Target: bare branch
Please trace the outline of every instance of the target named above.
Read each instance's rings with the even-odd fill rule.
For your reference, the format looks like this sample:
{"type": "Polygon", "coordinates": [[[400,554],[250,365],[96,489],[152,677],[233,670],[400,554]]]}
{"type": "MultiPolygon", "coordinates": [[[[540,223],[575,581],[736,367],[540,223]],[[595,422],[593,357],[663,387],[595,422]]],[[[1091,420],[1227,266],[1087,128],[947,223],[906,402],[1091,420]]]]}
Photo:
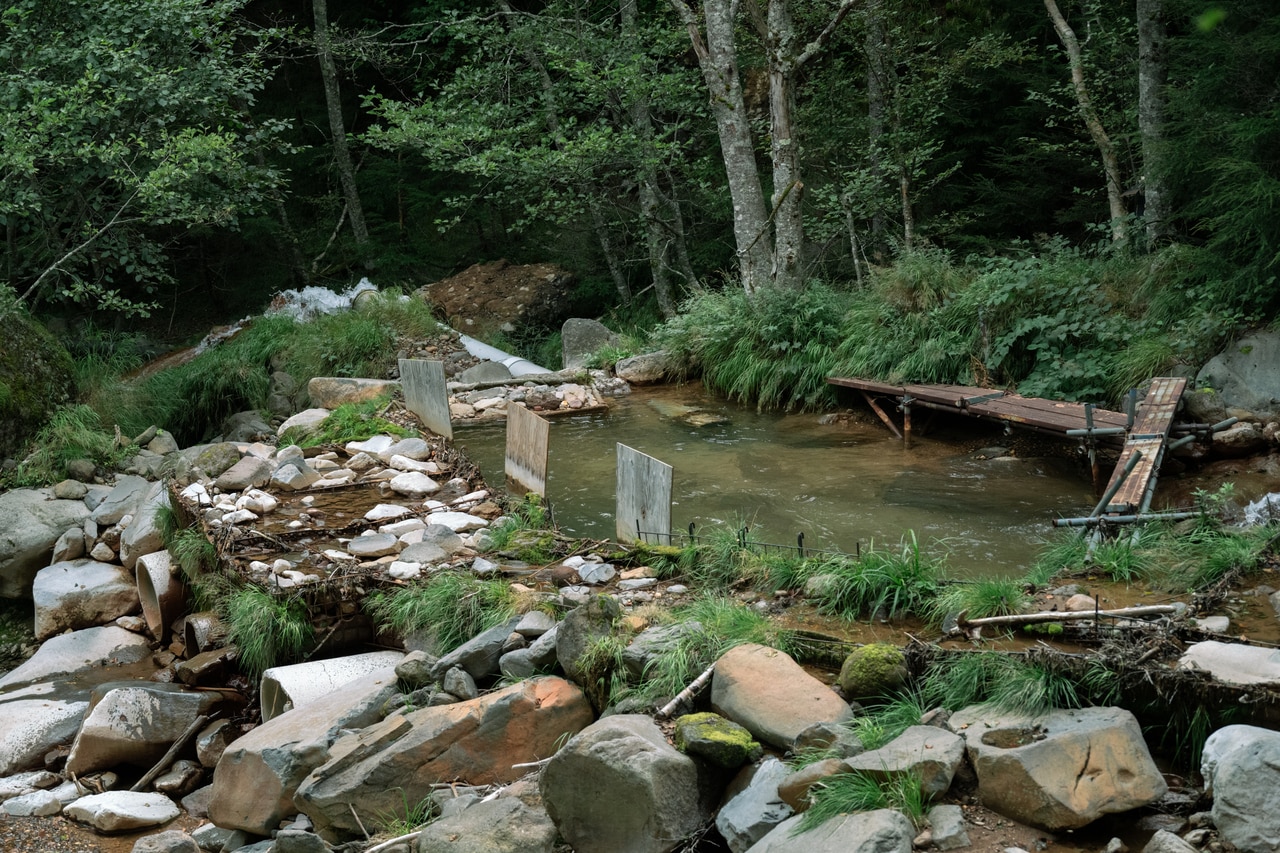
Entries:
{"type": "Polygon", "coordinates": [[[824,48],[836,29],[851,10],[857,0],[842,0],[841,4],[823,31],[816,36],[802,51],[794,62],[794,67],[798,69],[824,48]]]}

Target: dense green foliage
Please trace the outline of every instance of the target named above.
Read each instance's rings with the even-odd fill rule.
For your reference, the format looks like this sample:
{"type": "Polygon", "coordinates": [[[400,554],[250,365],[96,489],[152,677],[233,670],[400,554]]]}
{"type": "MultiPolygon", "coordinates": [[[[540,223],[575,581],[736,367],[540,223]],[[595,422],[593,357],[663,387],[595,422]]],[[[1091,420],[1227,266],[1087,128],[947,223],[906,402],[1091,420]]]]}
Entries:
{"type": "Polygon", "coordinates": [[[367,599],[366,607],[381,629],[394,631],[402,635],[418,632],[428,632],[441,653],[450,651],[479,633],[500,624],[516,612],[515,597],[508,584],[501,580],[482,580],[469,573],[444,570],[422,581],[397,590],[376,593],[367,599]]]}

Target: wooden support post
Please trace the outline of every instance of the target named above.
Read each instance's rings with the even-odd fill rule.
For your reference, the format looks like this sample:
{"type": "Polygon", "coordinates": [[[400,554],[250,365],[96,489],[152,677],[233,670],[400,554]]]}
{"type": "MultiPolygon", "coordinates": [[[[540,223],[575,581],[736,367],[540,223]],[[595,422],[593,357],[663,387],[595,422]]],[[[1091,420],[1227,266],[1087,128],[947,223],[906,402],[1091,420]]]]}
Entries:
{"type": "Polygon", "coordinates": [[[1087,432],[1086,439],[1093,489],[1095,496],[1100,495],[1103,488],[1100,478],[1100,473],[1097,452],[1097,443],[1094,433],[1093,404],[1087,402],[1084,407],[1084,412],[1087,432]]]}
{"type": "Polygon", "coordinates": [[[898,438],[902,440],[903,436],[891,419],[873,397],[865,391],[860,391],[869,405],[882,421],[893,433],[898,438]]]}
{"type": "Polygon", "coordinates": [[[910,450],[911,444],[912,423],[911,420],[911,405],[912,399],[908,396],[903,396],[901,406],[903,414],[903,424],[902,435],[904,447],[910,450]]]}

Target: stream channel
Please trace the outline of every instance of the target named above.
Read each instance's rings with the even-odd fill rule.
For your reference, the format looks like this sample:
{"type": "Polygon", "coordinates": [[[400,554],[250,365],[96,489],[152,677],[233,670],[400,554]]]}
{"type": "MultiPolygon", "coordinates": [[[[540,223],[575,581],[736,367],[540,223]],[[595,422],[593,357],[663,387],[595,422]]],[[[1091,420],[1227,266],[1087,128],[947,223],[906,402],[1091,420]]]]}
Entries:
{"type": "MultiPolygon", "coordinates": [[[[762,414],[705,392],[699,384],[643,389],[610,401],[609,412],[551,418],[547,497],[559,529],[572,536],[601,539],[614,537],[616,444],[620,442],[673,465],[672,527],[679,533],[693,523],[702,534],[718,526],[748,524],[751,540],[792,545],[803,531],[805,548],[853,553],[858,548],[896,547],[913,532],[923,551],[931,557],[945,556],[949,573],[958,577],[1021,576],[1051,535],[1054,517],[1087,514],[1094,502],[1086,468],[1064,455],[1071,446],[1018,433],[1007,437],[996,427],[959,418],[939,418],[936,432],[915,440],[909,450],[868,412],[823,425],[818,414],[762,414]],[[982,450],[994,446],[1014,448],[1014,455],[993,458],[982,450]],[[1022,456],[1025,447],[1051,447],[1057,455],[1022,456]],[[713,423],[695,427],[684,418],[692,413],[713,423]]],[[[492,487],[502,484],[505,425],[500,423],[458,428],[454,440],[480,468],[492,487]]]]}

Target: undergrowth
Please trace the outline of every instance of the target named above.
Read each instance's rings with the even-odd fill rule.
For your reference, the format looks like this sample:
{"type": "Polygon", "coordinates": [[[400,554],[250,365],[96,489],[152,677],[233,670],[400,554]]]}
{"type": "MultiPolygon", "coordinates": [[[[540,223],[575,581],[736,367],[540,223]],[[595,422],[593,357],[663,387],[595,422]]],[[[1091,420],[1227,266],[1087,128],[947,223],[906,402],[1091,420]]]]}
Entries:
{"type": "Polygon", "coordinates": [[[508,584],[501,580],[483,580],[469,573],[445,570],[398,590],[378,592],[366,599],[365,606],[380,629],[393,631],[402,635],[429,630],[440,653],[451,651],[476,635],[505,621],[515,614],[516,599],[508,584]]]}
{"type": "Polygon", "coordinates": [[[296,428],[287,429],[280,437],[278,444],[283,447],[293,443],[303,448],[332,444],[345,444],[352,441],[363,441],[380,434],[404,438],[416,433],[384,418],[379,414],[387,404],[386,397],[360,403],[350,403],[339,405],[320,423],[319,427],[309,432],[296,428]]]}
{"type": "Polygon", "coordinates": [[[240,667],[255,680],[267,669],[278,665],[295,662],[313,640],[313,628],[305,605],[298,598],[275,596],[257,587],[244,586],[230,594],[222,602],[223,616],[227,629],[227,640],[238,648],[240,667]]]}
{"type": "Polygon", "coordinates": [[[79,459],[87,459],[104,468],[110,468],[129,456],[136,448],[121,445],[112,430],[105,426],[99,414],[87,405],[79,404],[64,407],[58,410],[32,441],[33,452],[20,463],[15,471],[6,478],[6,484],[14,486],[35,486],[52,484],[66,477],[68,462],[79,459]]]}

